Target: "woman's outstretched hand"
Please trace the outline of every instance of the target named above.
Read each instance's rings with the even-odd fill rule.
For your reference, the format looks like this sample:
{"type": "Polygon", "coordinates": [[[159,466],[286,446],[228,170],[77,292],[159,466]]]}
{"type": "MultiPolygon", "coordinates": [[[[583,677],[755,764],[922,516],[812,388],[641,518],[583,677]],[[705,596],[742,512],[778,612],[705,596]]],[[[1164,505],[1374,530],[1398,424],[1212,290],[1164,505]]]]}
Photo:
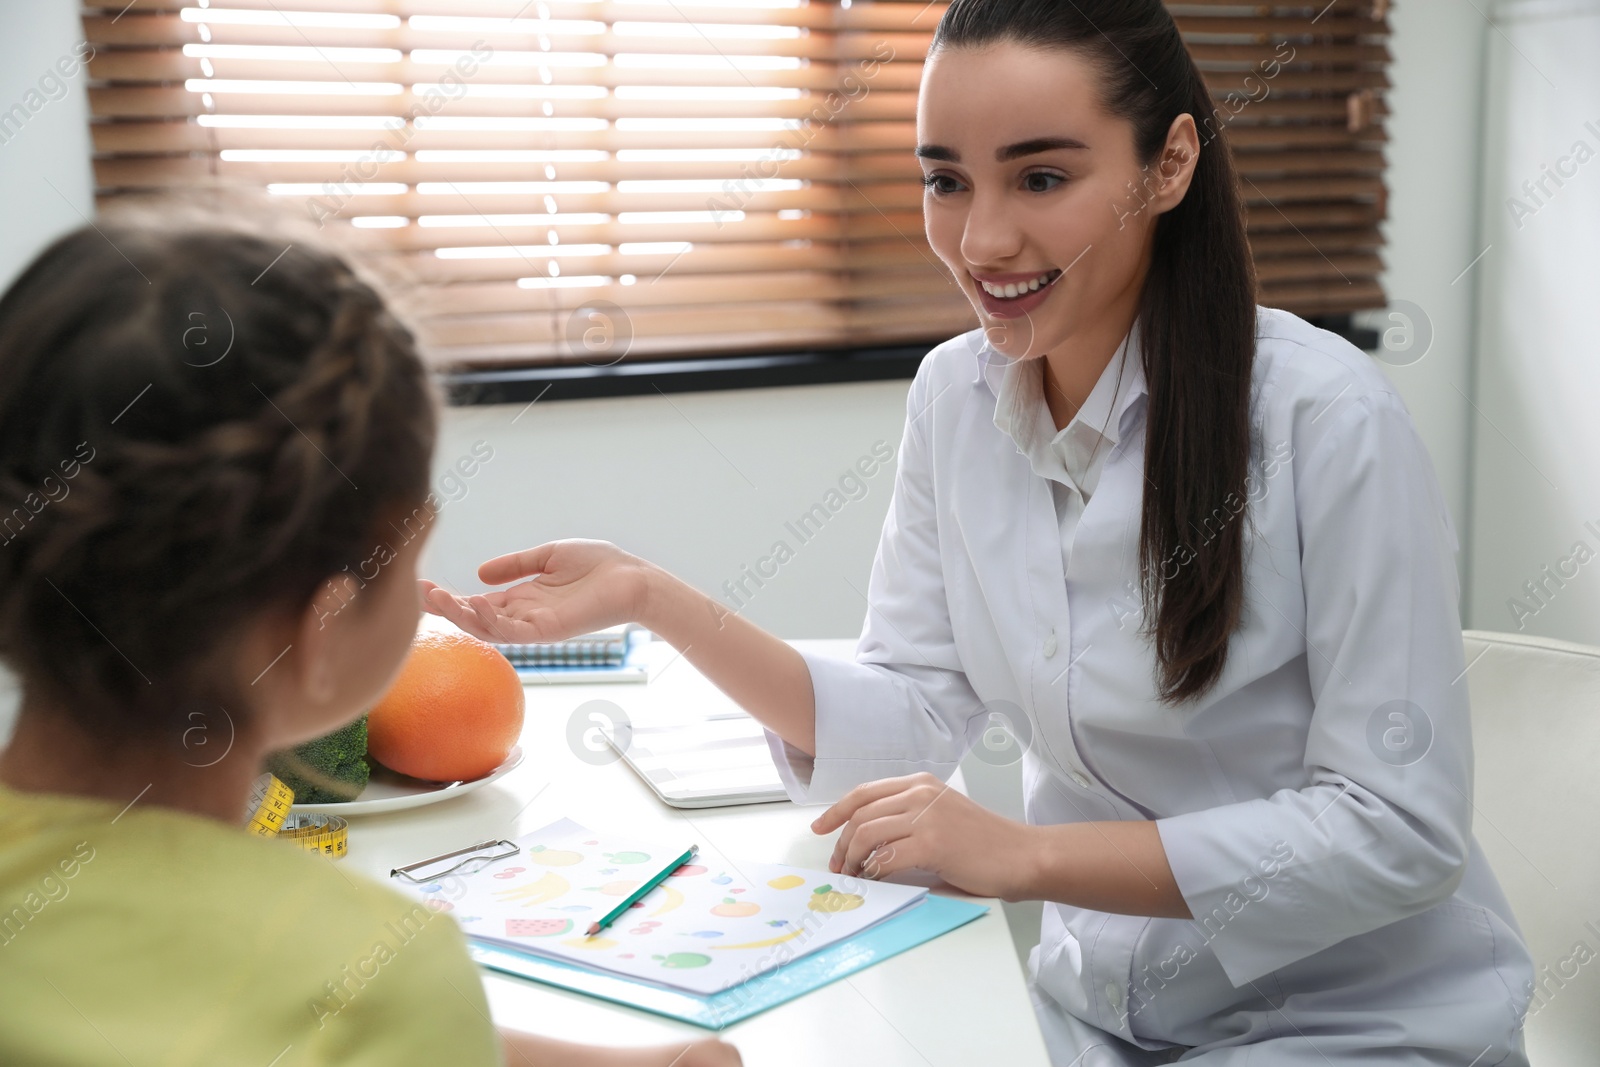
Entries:
{"type": "Polygon", "coordinates": [[[490,585],[518,584],[484,594],[460,597],[425,579],[420,580],[425,610],[443,617],[482,640],[503,643],[554,642],[642,618],[650,564],[603,540],[567,539],[494,558],[479,566],[479,579],[490,585]]]}
{"type": "Polygon", "coordinates": [[[800,652],[664,570],[605,541],[569,539],[490,559],[479,567],[479,578],[487,585],[517,584],[483,594],[459,597],[425,579],[419,582],[425,608],[480,639],[495,643],[545,643],[559,641],[627,622],[637,622],[672,647],[735,702],[789,743],[811,753],[815,742],[815,703],[809,670],[800,652]]]}

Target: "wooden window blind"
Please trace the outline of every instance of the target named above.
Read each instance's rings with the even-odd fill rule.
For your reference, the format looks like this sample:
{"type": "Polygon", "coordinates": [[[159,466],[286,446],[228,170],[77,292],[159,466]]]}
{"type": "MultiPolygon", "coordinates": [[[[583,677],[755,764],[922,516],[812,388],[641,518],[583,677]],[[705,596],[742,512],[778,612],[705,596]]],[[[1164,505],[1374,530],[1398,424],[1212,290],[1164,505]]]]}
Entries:
{"type": "MultiPolygon", "coordinates": [[[[916,93],[928,41],[945,5],[908,0],[699,0],[550,0],[146,0],[85,7],[97,196],[222,184],[266,188],[329,227],[361,227],[418,284],[413,310],[439,358],[459,364],[586,362],[941,340],[977,324],[977,317],[922,236],[920,167],[914,158],[916,93]]],[[[1333,0],[1327,7],[1193,2],[1170,6],[1220,105],[1201,125],[1229,140],[1238,160],[1264,303],[1311,315],[1379,306],[1387,27],[1381,0],[1333,0]]]]}

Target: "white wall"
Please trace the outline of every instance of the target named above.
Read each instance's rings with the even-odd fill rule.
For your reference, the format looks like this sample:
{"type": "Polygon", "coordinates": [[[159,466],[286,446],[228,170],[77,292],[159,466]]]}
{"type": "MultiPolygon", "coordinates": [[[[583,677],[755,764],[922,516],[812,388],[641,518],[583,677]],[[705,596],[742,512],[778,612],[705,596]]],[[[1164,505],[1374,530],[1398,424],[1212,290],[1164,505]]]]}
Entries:
{"type": "Polygon", "coordinates": [[[431,575],[462,590],[479,590],[475,566],[490,556],[564,536],[609,539],[668,568],[763,626],[785,637],[855,636],[861,630],[867,574],[892,488],[894,463],[840,490],[842,477],[877,448],[898,451],[908,382],[902,381],[746,390],[450,409],[446,416],[438,453],[441,469],[484,441],[495,454],[466,484],[460,499],[446,504],[428,550],[431,575]],[[820,503],[838,507],[819,531],[793,531],[801,515],[820,503]],[[781,565],[762,562],[780,541],[794,554],[781,565]],[[723,584],[743,578],[745,591],[726,595],[723,584]],[[758,587],[746,571],[775,573],[758,587]]]}
{"type": "Polygon", "coordinates": [[[93,209],[84,71],[75,60],[74,47],[83,39],[77,4],[62,0],[32,0],[0,4],[0,204],[4,213],[4,239],[0,243],[0,288],[6,286],[31,256],[52,237],[83,222],[93,209]],[[74,78],[60,79],[60,69],[77,70],[74,78]]]}
{"type": "MultiPolygon", "coordinates": [[[[0,209],[5,221],[0,245],[0,289],[9,284],[19,270],[51,238],[80,224],[93,210],[87,99],[81,65],[55,66],[64,56],[70,61],[82,36],[77,4],[66,0],[34,0],[0,4],[0,209]],[[61,69],[77,70],[75,78],[58,80],[61,69]]],[[[9,736],[15,695],[9,674],[0,668],[0,744],[9,736]]]]}
{"type": "Polygon", "coordinates": [[[1484,48],[1488,25],[1472,4],[1453,0],[1409,0],[1391,9],[1392,90],[1388,93],[1388,212],[1383,283],[1392,308],[1409,301],[1421,314],[1367,313],[1357,318],[1383,331],[1393,330],[1392,343],[1410,350],[1389,352],[1385,368],[1405,401],[1427,445],[1462,546],[1457,566],[1463,577],[1463,602],[1470,596],[1467,563],[1471,538],[1469,444],[1473,427],[1467,396],[1472,396],[1473,274],[1460,275],[1481,249],[1476,233],[1484,48]]]}
{"type": "Polygon", "coordinates": [[[1488,135],[1484,148],[1483,243],[1492,247],[1482,262],[1478,403],[1483,413],[1475,453],[1472,626],[1600,644],[1600,562],[1587,559],[1600,554],[1600,418],[1600,348],[1592,315],[1600,284],[1600,128],[1600,2],[1505,2],[1494,11],[1498,31],[1490,39],[1488,135]]]}

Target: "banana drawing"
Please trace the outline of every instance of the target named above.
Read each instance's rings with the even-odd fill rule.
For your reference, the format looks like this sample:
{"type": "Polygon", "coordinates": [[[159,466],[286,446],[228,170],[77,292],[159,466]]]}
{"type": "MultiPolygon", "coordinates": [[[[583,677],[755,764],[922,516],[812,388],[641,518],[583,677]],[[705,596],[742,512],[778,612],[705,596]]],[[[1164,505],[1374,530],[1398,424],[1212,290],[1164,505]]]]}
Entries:
{"type": "Polygon", "coordinates": [[[658,887],[666,895],[662,905],[650,914],[652,918],[659,916],[675,909],[683,904],[685,898],[681,892],[669,886],[663,884],[658,887]]]}
{"type": "Polygon", "coordinates": [[[570,883],[564,878],[552,872],[532,882],[502,890],[495,891],[495,895],[507,903],[519,902],[525,907],[532,907],[544,904],[560,897],[569,891],[570,883]]]}
{"type": "Polygon", "coordinates": [[[806,932],[804,926],[791,932],[772,939],[747,943],[730,945],[716,945],[710,946],[710,950],[749,949],[767,947],[800,937],[806,932]]]}

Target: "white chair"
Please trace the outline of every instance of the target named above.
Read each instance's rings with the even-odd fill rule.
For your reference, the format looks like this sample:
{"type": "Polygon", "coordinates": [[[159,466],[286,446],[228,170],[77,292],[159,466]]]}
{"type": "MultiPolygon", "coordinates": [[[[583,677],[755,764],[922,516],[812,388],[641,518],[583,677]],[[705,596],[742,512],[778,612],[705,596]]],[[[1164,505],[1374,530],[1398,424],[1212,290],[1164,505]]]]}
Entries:
{"type": "Polygon", "coordinates": [[[1551,639],[1469,630],[1464,633],[1475,750],[1475,832],[1512,906],[1535,961],[1537,991],[1525,1026],[1530,1067],[1591,1067],[1600,1061],[1600,832],[1600,656],[1600,648],[1551,639]]]}
{"type": "MultiPolygon", "coordinates": [[[[1473,725],[1475,760],[1474,832],[1508,898],[1533,955],[1539,987],[1525,1026],[1531,1067],[1593,1067],[1600,1062],[1600,788],[1600,648],[1551,639],[1469,630],[1463,634],[1473,725]]],[[[1016,767],[996,769],[969,759],[962,764],[968,791],[978,801],[1012,818],[1022,818],[1016,767]]],[[[1038,903],[1004,905],[1022,959],[1040,934],[1038,903]]]]}

